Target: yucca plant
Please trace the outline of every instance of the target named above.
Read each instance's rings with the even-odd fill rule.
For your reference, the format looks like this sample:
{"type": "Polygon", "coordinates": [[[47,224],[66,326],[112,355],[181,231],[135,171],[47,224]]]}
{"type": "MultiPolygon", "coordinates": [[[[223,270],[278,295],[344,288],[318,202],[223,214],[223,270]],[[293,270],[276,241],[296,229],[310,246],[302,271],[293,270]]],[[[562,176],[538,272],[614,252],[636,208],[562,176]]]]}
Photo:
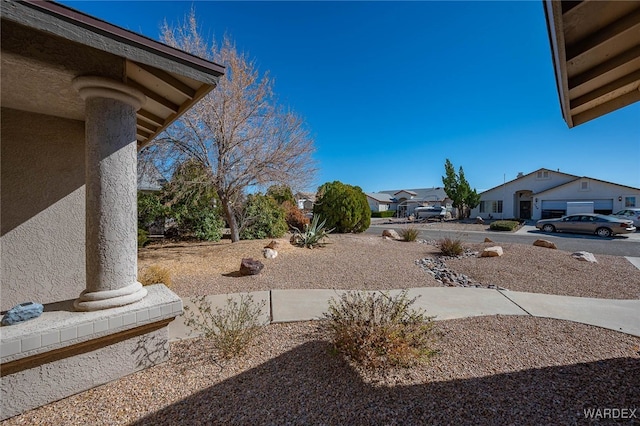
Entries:
{"type": "Polygon", "coordinates": [[[316,246],[321,246],[325,244],[324,240],[334,229],[327,230],[325,226],[326,220],[320,222],[320,216],[315,214],[310,224],[305,224],[302,232],[297,227],[291,227],[295,230],[292,239],[292,243],[301,247],[312,248],[316,246]]]}

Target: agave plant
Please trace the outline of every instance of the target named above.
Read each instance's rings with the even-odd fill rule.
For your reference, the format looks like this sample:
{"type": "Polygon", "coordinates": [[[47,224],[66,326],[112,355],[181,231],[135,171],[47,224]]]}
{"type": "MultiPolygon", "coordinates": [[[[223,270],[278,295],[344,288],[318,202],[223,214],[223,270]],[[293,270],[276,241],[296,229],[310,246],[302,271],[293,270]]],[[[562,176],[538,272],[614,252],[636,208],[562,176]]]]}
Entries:
{"type": "Polygon", "coordinates": [[[305,224],[302,232],[297,227],[292,227],[294,230],[294,234],[292,238],[292,243],[301,247],[313,248],[315,246],[321,246],[325,244],[324,239],[328,237],[328,233],[332,233],[333,229],[327,230],[325,227],[326,219],[320,222],[320,216],[315,214],[310,224],[305,224]]]}

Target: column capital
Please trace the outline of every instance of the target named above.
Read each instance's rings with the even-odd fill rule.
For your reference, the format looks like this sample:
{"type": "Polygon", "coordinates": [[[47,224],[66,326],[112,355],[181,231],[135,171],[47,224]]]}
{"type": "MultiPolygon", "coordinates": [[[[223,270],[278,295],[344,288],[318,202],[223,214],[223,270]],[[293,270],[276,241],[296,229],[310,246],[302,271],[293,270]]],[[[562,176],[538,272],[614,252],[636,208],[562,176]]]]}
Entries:
{"type": "Polygon", "coordinates": [[[108,78],[96,76],[78,76],[72,81],[72,85],[79,93],[82,99],[86,99],[96,97],[109,98],[119,100],[128,104],[134,107],[137,112],[145,103],[147,99],[145,95],[140,91],[125,84],[115,80],[108,78]]]}

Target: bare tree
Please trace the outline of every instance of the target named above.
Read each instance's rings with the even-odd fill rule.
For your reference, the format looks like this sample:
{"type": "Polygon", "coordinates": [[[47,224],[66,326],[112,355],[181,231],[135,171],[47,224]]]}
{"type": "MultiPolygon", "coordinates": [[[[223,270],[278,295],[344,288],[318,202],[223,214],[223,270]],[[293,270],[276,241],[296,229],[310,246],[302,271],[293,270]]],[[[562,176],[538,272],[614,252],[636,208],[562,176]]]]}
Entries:
{"type": "Polygon", "coordinates": [[[292,187],[302,188],[310,182],[315,171],[312,155],[314,151],[313,140],[303,120],[293,112],[278,105],[273,92],[273,81],[267,73],[261,76],[254,61],[248,59],[244,53],[239,53],[230,39],[225,36],[220,47],[213,43],[209,44],[200,34],[194,8],[184,22],[176,27],[163,26],[162,35],[165,43],[226,66],[225,74],[220,80],[217,88],[199,102],[178,121],[147,147],[142,154],[171,168],[189,159],[196,160],[205,166],[210,180],[217,192],[234,242],[239,240],[239,222],[242,200],[248,189],[263,188],[273,184],[286,184],[292,187]]]}

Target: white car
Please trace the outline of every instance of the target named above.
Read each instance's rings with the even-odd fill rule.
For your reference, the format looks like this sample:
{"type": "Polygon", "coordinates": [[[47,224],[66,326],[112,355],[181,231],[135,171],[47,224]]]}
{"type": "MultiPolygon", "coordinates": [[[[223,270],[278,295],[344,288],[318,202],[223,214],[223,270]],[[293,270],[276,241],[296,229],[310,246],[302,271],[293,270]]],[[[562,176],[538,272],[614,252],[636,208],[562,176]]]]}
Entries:
{"type": "Polygon", "coordinates": [[[436,218],[444,221],[446,214],[446,207],[426,206],[428,207],[417,207],[414,211],[416,218],[421,219],[425,219],[436,218]]]}
{"type": "Polygon", "coordinates": [[[640,208],[627,208],[611,215],[622,219],[632,220],[634,224],[637,228],[640,227],[640,208]]]}

